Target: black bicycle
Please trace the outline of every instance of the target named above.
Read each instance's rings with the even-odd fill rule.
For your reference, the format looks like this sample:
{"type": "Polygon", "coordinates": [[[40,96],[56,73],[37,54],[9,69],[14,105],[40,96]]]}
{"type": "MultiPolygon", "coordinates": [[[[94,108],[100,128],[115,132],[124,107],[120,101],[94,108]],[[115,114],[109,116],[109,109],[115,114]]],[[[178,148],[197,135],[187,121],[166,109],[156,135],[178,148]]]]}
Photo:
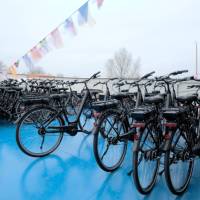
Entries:
{"type": "MultiPolygon", "coordinates": [[[[129,108],[124,100],[130,97],[130,93],[120,93],[112,96],[116,100],[105,101],[97,103],[97,105],[93,107],[96,112],[100,113],[94,129],[93,151],[94,151],[95,158],[99,166],[105,171],[110,172],[114,171],[119,168],[123,161],[126,154],[128,140],[134,141],[134,133],[129,118],[131,117],[129,108]]],[[[140,90],[140,85],[146,85],[142,81],[152,75],[155,72],[152,72],[142,77],[138,80],[130,83],[133,87],[137,87],[138,91],[136,97],[134,105],[139,106],[143,102],[142,93],[141,88],[140,90]]]]}
{"type": "Polygon", "coordinates": [[[91,79],[97,78],[100,72],[98,72],[89,78],[79,83],[84,84],[85,88],[82,100],[80,104],[78,109],[78,113],[75,115],[75,119],[68,114],[65,103],[63,106],[62,104],[56,108],[51,108],[53,107],[47,105],[37,106],[32,109],[28,110],[21,118],[17,123],[16,134],[16,140],[19,147],[23,152],[30,156],[37,157],[42,157],[47,155],[55,151],[61,142],[63,137],[63,134],[66,133],[69,135],[74,136],[79,132],[85,132],[80,126],[80,121],[81,115],[85,108],[89,109],[91,103],[92,103],[93,99],[87,84],[91,79]],[[33,123],[27,123],[27,121],[31,121],[33,123]]]}

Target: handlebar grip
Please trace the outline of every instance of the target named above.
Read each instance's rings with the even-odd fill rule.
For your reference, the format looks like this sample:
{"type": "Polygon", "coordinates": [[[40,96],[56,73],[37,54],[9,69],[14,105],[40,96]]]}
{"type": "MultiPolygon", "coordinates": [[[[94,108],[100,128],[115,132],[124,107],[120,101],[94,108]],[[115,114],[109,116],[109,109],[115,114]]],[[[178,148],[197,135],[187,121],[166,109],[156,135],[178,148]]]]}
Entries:
{"type": "Polygon", "coordinates": [[[184,73],[187,73],[189,71],[187,70],[178,70],[180,71],[176,71],[169,74],[169,76],[173,75],[172,76],[184,73]]]}
{"type": "Polygon", "coordinates": [[[98,77],[96,76],[100,74],[100,71],[94,74],[89,78],[85,81],[85,83],[91,80],[92,79],[94,79],[98,77]]]}
{"type": "Polygon", "coordinates": [[[188,80],[194,80],[194,76],[191,76],[186,79],[188,80]]]}
{"type": "Polygon", "coordinates": [[[101,72],[100,71],[96,73],[91,77],[96,78],[97,78],[97,77],[101,72]]]}
{"type": "Polygon", "coordinates": [[[182,70],[178,72],[182,73],[187,73],[189,71],[187,70],[182,70]]]}

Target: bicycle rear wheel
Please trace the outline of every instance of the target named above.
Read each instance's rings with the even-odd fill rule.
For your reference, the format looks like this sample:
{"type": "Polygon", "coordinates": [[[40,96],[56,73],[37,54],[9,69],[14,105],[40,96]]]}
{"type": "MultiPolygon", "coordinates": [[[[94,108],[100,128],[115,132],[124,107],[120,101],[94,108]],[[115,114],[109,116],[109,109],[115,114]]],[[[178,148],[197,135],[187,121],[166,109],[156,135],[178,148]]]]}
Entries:
{"type": "Polygon", "coordinates": [[[165,166],[165,176],[167,184],[171,192],[177,195],[179,195],[183,194],[186,190],[190,181],[192,175],[194,163],[194,160],[190,158],[188,150],[188,145],[187,136],[182,132],[178,129],[174,132],[173,131],[170,141],[170,149],[165,154],[165,158],[164,162],[165,166]]]}
{"type": "Polygon", "coordinates": [[[63,136],[63,132],[59,131],[55,133],[51,133],[47,131],[49,126],[63,126],[64,122],[62,118],[58,115],[57,111],[48,106],[38,106],[30,110],[24,114],[17,124],[16,133],[16,140],[19,147],[24,153],[30,156],[35,157],[42,157],[47,155],[51,153],[56,150],[62,140],[63,136]]]}
{"type": "Polygon", "coordinates": [[[137,142],[136,140],[134,145],[135,145],[133,153],[133,177],[136,187],[140,193],[145,194],[147,194],[151,192],[156,182],[160,161],[158,154],[158,146],[159,148],[158,139],[158,134],[151,129],[150,124],[147,126],[143,129],[144,128],[141,128],[139,138],[137,142]]]}
{"type": "Polygon", "coordinates": [[[118,168],[119,168],[123,161],[126,154],[127,146],[127,141],[126,139],[120,140],[119,137],[120,136],[126,132],[127,132],[127,128],[125,123],[124,122],[121,118],[121,114],[119,111],[115,110],[109,110],[104,113],[100,118],[96,125],[95,131],[94,132],[94,136],[93,147],[95,158],[99,166],[105,171],[110,172],[114,171],[118,168]]]}

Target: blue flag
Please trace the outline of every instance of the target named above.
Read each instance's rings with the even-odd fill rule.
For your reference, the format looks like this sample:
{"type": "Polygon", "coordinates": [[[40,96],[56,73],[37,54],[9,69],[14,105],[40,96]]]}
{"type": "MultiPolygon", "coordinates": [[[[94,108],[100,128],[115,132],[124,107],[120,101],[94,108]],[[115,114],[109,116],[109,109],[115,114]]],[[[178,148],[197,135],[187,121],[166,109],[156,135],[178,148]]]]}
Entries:
{"type": "Polygon", "coordinates": [[[79,25],[81,25],[85,23],[87,23],[88,19],[88,2],[87,2],[79,8],[78,13],[79,11],[78,21],[79,25]]]}
{"type": "Polygon", "coordinates": [[[29,69],[33,69],[34,67],[34,65],[30,57],[29,57],[27,54],[23,56],[23,60],[27,67],[29,67],[29,69]]]}

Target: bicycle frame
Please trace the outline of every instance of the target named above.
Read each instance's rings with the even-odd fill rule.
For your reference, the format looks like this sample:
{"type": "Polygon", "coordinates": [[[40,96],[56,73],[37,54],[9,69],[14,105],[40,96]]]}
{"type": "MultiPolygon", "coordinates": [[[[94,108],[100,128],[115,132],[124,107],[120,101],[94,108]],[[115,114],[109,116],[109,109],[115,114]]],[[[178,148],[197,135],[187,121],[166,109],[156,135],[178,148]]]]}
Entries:
{"type": "Polygon", "coordinates": [[[89,90],[87,86],[87,83],[85,83],[85,89],[86,87],[85,93],[83,97],[75,120],[71,122],[69,121],[68,116],[66,109],[62,107],[62,109],[58,111],[54,117],[50,119],[50,120],[46,126],[48,126],[56,117],[64,115],[64,121],[67,122],[68,125],[64,127],[55,127],[51,126],[47,131],[46,129],[46,133],[57,133],[61,131],[65,132],[69,132],[73,129],[74,131],[74,128],[76,132],[83,132],[83,130],[78,130],[78,124],[83,110],[88,100],[92,100],[92,98],[89,90]]]}

